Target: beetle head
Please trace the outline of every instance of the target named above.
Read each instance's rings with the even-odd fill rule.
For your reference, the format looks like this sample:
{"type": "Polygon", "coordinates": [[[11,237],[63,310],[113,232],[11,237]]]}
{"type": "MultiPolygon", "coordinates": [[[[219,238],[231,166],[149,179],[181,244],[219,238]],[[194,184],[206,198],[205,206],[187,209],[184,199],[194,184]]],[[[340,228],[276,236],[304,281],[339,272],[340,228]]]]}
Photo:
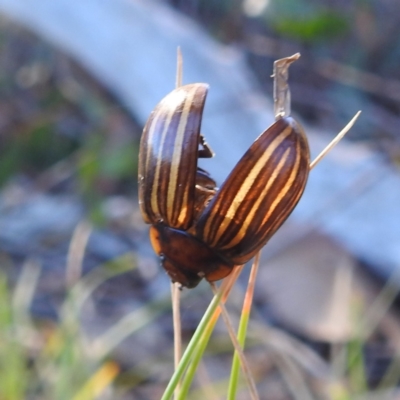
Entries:
{"type": "Polygon", "coordinates": [[[208,246],[186,232],[174,229],[158,223],[150,228],[150,238],[154,251],[161,257],[161,263],[173,282],[178,282],[183,286],[190,288],[196,287],[203,277],[210,281],[214,281],[219,280],[230,274],[234,265],[213,250],[208,246]]]}

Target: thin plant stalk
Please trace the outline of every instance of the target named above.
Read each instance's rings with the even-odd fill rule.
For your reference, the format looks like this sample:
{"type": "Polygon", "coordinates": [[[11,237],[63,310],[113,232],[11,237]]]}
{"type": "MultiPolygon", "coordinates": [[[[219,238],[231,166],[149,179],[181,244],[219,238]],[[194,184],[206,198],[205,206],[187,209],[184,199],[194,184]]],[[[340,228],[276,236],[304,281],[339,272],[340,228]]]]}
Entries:
{"type": "MultiPolygon", "coordinates": [[[[368,309],[360,322],[358,333],[364,342],[369,338],[391,306],[399,293],[398,285],[397,284],[399,276],[399,270],[395,269],[393,273],[368,309]]],[[[390,363],[378,385],[377,390],[384,390],[385,387],[395,386],[399,376],[399,363],[398,359],[399,353],[399,349],[395,349],[395,353],[394,360],[390,363]]],[[[354,363],[359,355],[355,352],[347,357],[349,363],[354,363]]],[[[340,356],[342,358],[346,355],[344,350],[342,350],[340,356]]]]}
{"type": "Polygon", "coordinates": [[[283,372],[282,375],[283,379],[286,384],[287,388],[291,394],[293,399],[310,400],[316,400],[313,395],[310,391],[308,387],[307,383],[304,377],[295,363],[291,359],[287,357],[283,357],[279,355],[277,356],[275,361],[280,370],[283,372]]]}
{"type": "Polygon", "coordinates": [[[339,142],[352,127],[360,115],[362,111],[358,111],[355,115],[349,122],[336,136],[320,153],[310,164],[309,168],[312,170],[339,142]]]}
{"type": "Polygon", "coordinates": [[[224,385],[224,380],[220,380],[216,385],[216,382],[212,380],[210,375],[204,362],[200,362],[197,371],[196,376],[198,384],[198,388],[191,392],[191,399],[202,399],[206,398],[208,400],[220,400],[220,392],[218,389],[218,384],[224,385]],[[198,392],[198,395],[195,393],[198,392]]]}
{"type": "MultiPolygon", "coordinates": [[[[174,368],[176,369],[180,361],[182,354],[181,318],[180,313],[180,296],[181,290],[180,292],[179,284],[171,282],[171,289],[172,309],[173,321],[174,343],[174,368]]],[[[179,390],[179,384],[176,389],[179,390]]]]}
{"type": "MultiPolygon", "coordinates": [[[[182,384],[177,400],[182,400],[186,398],[197,367],[201,360],[207,344],[221,311],[225,317],[227,326],[229,326],[226,310],[224,312],[223,301],[224,303],[223,294],[228,295],[229,291],[226,282],[231,282],[232,285],[235,280],[230,279],[232,275],[224,280],[220,288],[215,294],[208,308],[198,326],[180,362],[165,391],[161,400],[169,400],[186,370],[187,372],[182,384]]],[[[300,54],[295,54],[294,56],[279,60],[274,65],[274,79],[275,86],[274,91],[275,113],[276,119],[290,115],[290,91],[287,83],[288,75],[288,68],[291,63],[299,58],[300,54]]],[[[252,273],[243,308],[237,342],[234,338],[233,342],[237,344],[237,349],[241,348],[240,343],[244,344],[254,290],[254,283],[258,268],[259,254],[257,254],[257,261],[253,263],[252,273]]],[[[353,125],[360,113],[359,111],[355,116],[337,136],[320,154],[310,165],[310,170],[334,147],[349,130],[353,125]]],[[[230,395],[234,396],[237,390],[233,381],[237,381],[238,371],[238,366],[233,365],[232,370],[230,384],[230,395]]],[[[181,85],[181,71],[177,73],[176,85],[181,85]]],[[[178,49],[178,71],[181,69],[180,51],[178,49]]],[[[240,361],[240,352],[237,352],[237,357],[240,361]]],[[[234,397],[227,397],[232,400],[234,397]]],[[[238,361],[234,362],[239,365],[238,361]]]]}
{"type": "Polygon", "coordinates": [[[177,65],[176,76],[176,80],[175,84],[176,88],[182,86],[183,76],[183,59],[181,50],[179,46],[178,45],[177,52],[177,65]]]}
{"type": "Polygon", "coordinates": [[[71,288],[75,284],[78,282],[81,277],[84,257],[87,244],[91,234],[92,229],[89,223],[85,221],[81,221],[76,227],[71,240],[69,249],[67,257],[66,270],[66,284],[67,288],[71,288]]]}
{"type": "MultiPolygon", "coordinates": [[[[190,387],[192,383],[197,369],[202,359],[205,350],[215,326],[221,313],[221,309],[219,307],[214,310],[208,323],[205,327],[203,334],[201,335],[193,354],[192,360],[189,366],[185,376],[182,381],[181,390],[177,400],[186,400],[190,387]]],[[[233,286],[244,267],[243,265],[234,268],[233,272],[228,277],[224,279],[219,289],[222,294],[220,302],[225,303],[233,286]]]]}
{"type": "MultiPolygon", "coordinates": [[[[245,296],[238,330],[238,341],[243,350],[245,344],[245,340],[247,335],[247,330],[252,304],[254,293],[255,283],[258,271],[260,256],[261,252],[258,252],[255,257],[252,266],[250,273],[248,285],[245,296]]],[[[237,352],[235,352],[233,359],[229,384],[227,400],[235,400],[237,391],[239,374],[240,362],[237,352]]]]}
{"type": "MultiPolygon", "coordinates": [[[[182,354],[182,335],[181,328],[180,305],[180,296],[181,292],[178,284],[171,281],[171,293],[172,311],[173,321],[174,343],[174,369],[176,370],[179,364],[182,354]]],[[[182,85],[183,75],[183,59],[180,47],[177,47],[177,59],[176,80],[175,84],[176,88],[180,87],[182,85]]],[[[175,395],[176,399],[179,391],[179,383],[176,388],[175,395]]]]}
{"type": "MultiPolygon", "coordinates": [[[[289,116],[291,112],[291,101],[290,88],[288,82],[288,70],[290,65],[300,57],[300,53],[297,53],[292,56],[275,61],[273,77],[274,79],[274,108],[275,120],[284,117],[289,116]]],[[[242,310],[241,317],[239,324],[238,335],[238,341],[241,347],[244,347],[254,292],[255,282],[258,270],[261,251],[257,253],[253,262],[242,310]]],[[[310,170],[314,168],[333,148],[344,136],[352,127],[362,111],[359,111],[343,129],[309,165],[310,170]]],[[[231,373],[227,399],[232,400],[236,398],[240,362],[238,353],[235,351],[231,373]]]]}
{"type": "MultiPolygon", "coordinates": [[[[292,56],[280,59],[275,61],[273,73],[274,83],[273,95],[274,99],[274,110],[275,120],[289,116],[291,112],[291,99],[290,88],[288,82],[289,72],[289,68],[292,63],[300,58],[300,53],[297,53],[292,56]]],[[[255,282],[258,270],[261,251],[259,251],[255,257],[250,275],[242,310],[238,332],[238,342],[243,349],[247,334],[247,330],[252,304],[254,293],[255,282]]],[[[235,400],[236,396],[239,373],[239,363],[241,356],[240,352],[235,351],[231,370],[230,381],[228,391],[228,399],[235,400]]]]}
{"type": "MultiPolygon", "coordinates": [[[[238,335],[238,341],[242,348],[244,347],[248,323],[252,305],[252,301],[254,293],[255,282],[258,270],[261,251],[257,253],[253,262],[242,310],[241,317],[239,324],[238,335]]],[[[309,165],[310,170],[314,168],[333,148],[344,136],[349,131],[356,121],[361,113],[359,110],[352,119],[324,149],[320,153],[309,165]]],[[[227,400],[234,400],[236,397],[240,362],[239,364],[239,358],[236,351],[233,359],[227,400]]],[[[286,92],[287,96],[290,92],[286,92]]]]}
{"type": "MultiPolygon", "coordinates": [[[[221,300],[220,307],[223,319],[226,326],[233,345],[235,349],[235,354],[238,358],[247,384],[250,392],[250,396],[252,400],[258,400],[259,398],[255,383],[253,378],[247,361],[243,352],[242,347],[239,343],[237,338],[232,324],[228,313],[225,306],[221,300]]],[[[218,290],[216,286],[213,282],[209,282],[214,294],[217,294],[218,290]]]]}
{"type": "MultiPolygon", "coordinates": [[[[289,72],[289,68],[292,63],[300,58],[300,53],[295,53],[294,55],[277,60],[274,63],[274,71],[272,76],[274,79],[274,110],[275,120],[289,116],[291,112],[291,99],[290,88],[288,82],[289,72]]],[[[339,142],[352,127],[361,113],[359,110],[350,121],[320,153],[310,164],[309,168],[312,170],[339,142]]]]}
{"type": "Polygon", "coordinates": [[[232,287],[239,275],[243,267],[243,265],[235,268],[233,272],[228,277],[223,280],[217,295],[213,297],[197,328],[183,354],[180,362],[169,382],[167,387],[165,390],[161,400],[170,400],[175,389],[192,360],[191,370],[194,370],[192,374],[187,373],[181,383],[181,390],[178,399],[184,399],[187,397],[181,393],[187,392],[193,380],[194,374],[201,359],[203,352],[198,351],[199,343],[204,340],[206,345],[220,313],[219,305],[220,299],[225,302],[232,287]],[[193,356],[197,354],[198,362],[193,356]],[[208,331],[209,333],[208,337],[206,338],[208,331]]]}
{"type": "Polygon", "coordinates": [[[274,68],[272,77],[274,78],[273,96],[274,98],[274,110],[275,120],[285,117],[289,116],[291,112],[291,99],[290,90],[288,82],[288,69],[292,63],[300,58],[300,53],[293,54],[295,55],[277,60],[274,63],[274,68]]]}
{"type": "Polygon", "coordinates": [[[179,364],[169,382],[161,399],[162,400],[169,400],[172,396],[184,373],[191,359],[198,342],[201,338],[202,335],[214,312],[217,308],[222,295],[219,291],[218,293],[212,300],[208,308],[200,322],[191,340],[182,356],[181,360],[179,364]]]}
{"type": "Polygon", "coordinates": [[[220,314],[218,307],[214,313],[213,313],[209,322],[206,326],[203,333],[200,338],[195,349],[192,360],[189,366],[185,376],[182,381],[179,394],[175,400],[186,400],[188,397],[189,390],[193,381],[196,372],[199,365],[201,361],[206,348],[220,314]]]}

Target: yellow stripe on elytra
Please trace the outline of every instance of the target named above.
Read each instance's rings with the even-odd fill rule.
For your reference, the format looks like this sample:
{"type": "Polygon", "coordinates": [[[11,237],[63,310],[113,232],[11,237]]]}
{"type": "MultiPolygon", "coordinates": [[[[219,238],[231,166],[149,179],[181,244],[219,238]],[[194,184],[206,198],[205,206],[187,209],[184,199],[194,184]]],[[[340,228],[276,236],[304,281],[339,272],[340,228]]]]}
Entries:
{"type": "Polygon", "coordinates": [[[298,143],[296,150],[296,161],[294,166],[289,177],[289,178],[283,188],[277,195],[271,205],[269,209],[264,218],[261,226],[265,224],[270,217],[270,216],[274,211],[283,198],[287,193],[292,186],[296,177],[297,176],[300,165],[300,158],[301,160],[300,153],[299,145],[298,143]]]}
{"type": "MultiPolygon", "coordinates": [[[[243,223],[235,237],[227,244],[220,248],[225,249],[233,247],[241,241],[245,235],[250,225],[255,223],[254,216],[260,205],[263,200],[268,196],[268,192],[276,179],[285,165],[291,149],[289,147],[283,155],[264,188],[244,220],[243,223]]],[[[260,226],[263,226],[265,222],[270,216],[276,207],[278,203],[273,202],[267,213],[265,218],[260,226]]],[[[282,198],[279,193],[276,197],[282,198]]]]}
{"type": "MultiPolygon", "coordinates": [[[[150,208],[153,214],[160,214],[158,205],[157,200],[156,183],[159,178],[159,169],[157,172],[158,163],[158,159],[157,161],[156,170],[153,175],[153,171],[150,170],[150,162],[152,155],[153,148],[152,145],[148,145],[147,150],[145,168],[145,176],[153,176],[153,180],[153,184],[150,191],[150,208]]],[[[162,114],[159,110],[154,116],[149,127],[147,142],[151,144],[155,135],[155,129],[162,114]]]]}
{"type": "MultiPolygon", "coordinates": [[[[191,93],[187,95],[181,114],[176,134],[173,153],[172,157],[167,195],[167,208],[168,220],[171,221],[174,210],[174,201],[177,194],[177,183],[183,149],[183,144],[185,136],[186,127],[192,103],[192,100],[196,92],[196,87],[191,93]]],[[[177,221],[181,225],[184,221],[188,212],[187,207],[187,190],[185,189],[183,202],[177,221]]]]}
{"type": "MultiPolygon", "coordinates": [[[[251,170],[236,194],[231,203],[229,208],[225,214],[223,220],[217,230],[216,235],[211,244],[211,246],[215,246],[218,242],[220,238],[225,232],[231,220],[234,219],[237,210],[248,193],[256,178],[271,156],[276,149],[290,134],[292,129],[291,126],[287,126],[269,145],[263,155],[259,158],[254,166],[251,170]]],[[[207,237],[215,218],[220,217],[216,214],[213,218],[209,218],[205,227],[206,237],[207,237]]]]}
{"type": "MultiPolygon", "coordinates": [[[[149,134],[149,143],[152,143],[153,139],[152,138],[155,133],[156,123],[158,119],[167,114],[165,119],[160,141],[157,157],[156,169],[154,173],[154,177],[153,184],[151,191],[151,209],[155,215],[161,215],[158,196],[157,194],[160,183],[161,160],[163,159],[162,154],[164,149],[165,141],[167,133],[169,127],[173,116],[176,109],[179,104],[179,99],[183,94],[176,96],[174,92],[175,97],[171,99],[171,95],[164,100],[165,104],[161,104],[161,106],[157,112],[152,122],[151,127],[149,134]],[[169,109],[166,114],[165,109],[169,109]]],[[[148,160],[151,156],[151,154],[148,154],[148,160]]],[[[147,171],[150,173],[152,171],[147,171]]]]}

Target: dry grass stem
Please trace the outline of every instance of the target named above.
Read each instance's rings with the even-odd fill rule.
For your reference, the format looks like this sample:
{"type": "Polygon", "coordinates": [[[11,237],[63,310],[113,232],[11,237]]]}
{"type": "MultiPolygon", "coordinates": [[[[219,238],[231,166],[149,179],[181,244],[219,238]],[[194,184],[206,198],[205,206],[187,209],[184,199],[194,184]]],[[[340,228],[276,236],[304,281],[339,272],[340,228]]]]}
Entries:
{"type": "Polygon", "coordinates": [[[299,369],[291,359],[287,357],[283,357],[277,354],[275,360],[280,369],[282,373],[281,374],[286,384],[288,389],[292,395],[292,399],[311,400],[316,400],[312,394],[306,383],[305,378],[299,369]]]}
{"type": "MultiPolygon", "coordinates": [[[[233,345],[239,357],[244,377],[247,383],[250,392],[251,400],[258,400],[259,398],[254,380],[251,373],[249,366],[242,349],[237,339],[235,331],[232,324],[228,313],[225,307],[224,303],[221,298],[219,306],[226,326],[233,345]]],[[[214,294],[217,295],[218,289],[214,282],[210,282],[210,285],[214,294]]]]}
{"type": "Polygon", "coordinates": [[[81,221],[76,227],[71,240],[67,258],[66,273],[66,285],[69,289],[78,282],[82,274],[82,267],[85,251],[92,229],[89,223],[85,221],[81,221]]]}
{"type": "Polygon", "coordinates": [[[274,99],[274,114],[276,120],[280,118],[289,116],[291,112],[291,99],[290,90],[288,82],[288,69],[292,63],[300,58],[300,53],[295,53],[294,55],[277,60],[274,63],[273,77],[274,79],[274,87],[273,91],[274,99]]]}
{"type": "Polygon", "coordinates": [[[358,111],[355,115],[350,121],[337,135],[314,160],[310,163],[310,170],[312,170],[339,142],[352,127],[360,115],[362,111],[358,111]]]}
{"type": "Polygon", "coordinates": [[[41,266],[32,260],[28,260],[23,266],[13,293],[12,302],[13,315],[15,319],[16,333],[19,340],[27,346],[32,348],[37,347],[41,340],[40,336],[35,328],[30,312],[30,308],[35,294],[41,271],[41,266]]]}
{"type": "Polygon", "coordinates": [[[177,50],[177,62],[176,81],[176,88],[182,86],[183,74],[183,59],[180,47],[178,47],[177,50]]]}
{"type": "MultiPolygon", "coordinates": [[[[182,355],[182,342],[181,327],[180,304],[180,288],[178,283],[171,282],[171,290],[172,308],[173,320],[174,342],[174,364],[175,370],[178,366],[182,355]]],[[[178,383],[175,393],[179,393],[180,387],[178,383]]]]}
{"type": "MultiPolygon", "coordinates": [[[[182,339],[181,328],[180,305],[180,296],[181,292],[179,286],[179,284],[171,282],[171,290],[172,310],[173,320],[174,342],[174,366],[175,370],[178,366],[182,355],[182,339]]],[[[177,47],[177,59],[176,80],[175,84],[176,88],[180,87],[182,85],[183,75],[183,59],[180,47],[177,47]]],[[[175,390],[175,396],[177,399],[180,389],[180,385],[179,382],[175,390]]]]}
{"type": "Polygon", "coordinates": [[[255,256],[250,273],[248,284],[243,304],[243,308],[242,312],[250,314],[253,300],[256,280],[259,267],[260,258],[261,254],[261,249],[255,256]]]}
{"type": "Polygon", "coordinates": [[[205,365],[203,361],[199,364],[198,371],[198,378],[199,386],[202,388],[207,400],[219,400],[220,398],[214,387],[213,388],[213,383],[205,365]]]}

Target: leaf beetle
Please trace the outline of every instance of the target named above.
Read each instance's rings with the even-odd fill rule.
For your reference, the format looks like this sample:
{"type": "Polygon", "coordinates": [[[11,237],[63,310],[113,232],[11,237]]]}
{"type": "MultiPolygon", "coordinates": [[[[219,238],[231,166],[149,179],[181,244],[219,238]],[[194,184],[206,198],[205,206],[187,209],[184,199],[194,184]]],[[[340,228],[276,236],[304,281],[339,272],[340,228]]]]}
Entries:
{"type": "Polygon", "coordinates": [[[139,154],[139,206],[145,222],[151,224],[150,238],[153,248],[160,258],[162,265],[173,282],[179,282],[183,287],[193,288],[204,278],[211,282],[224,278],[238,265],[246,263],[261,249],[291,213],[302,195],[308,178],[310,156],[308,142],[302,127],[291,117],[279,118],[257,138],[233,169],[219,189],[210,175],[198,166],[198,157],[212,157],[213,153],[200,132],[203,111],[209,85],[202,83],[196,83],[178,87],[166,96],[153,110],[143,130],[139,154]]]}

